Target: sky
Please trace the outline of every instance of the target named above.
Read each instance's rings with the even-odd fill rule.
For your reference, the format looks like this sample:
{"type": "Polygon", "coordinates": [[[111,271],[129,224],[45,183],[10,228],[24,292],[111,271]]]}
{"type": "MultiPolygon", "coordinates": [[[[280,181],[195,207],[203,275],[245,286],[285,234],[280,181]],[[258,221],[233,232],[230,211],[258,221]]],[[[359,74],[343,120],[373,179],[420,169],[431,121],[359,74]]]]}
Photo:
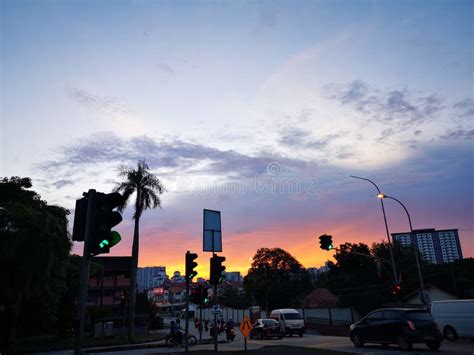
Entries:
{"type": "MultiPolygon", "coordinates": [[[[55,1],[5,0],[0,3],[1,77],[0,176],[30,176],[34,187],[47,202],[71,209],[70,226],[74,215],[75,200],[90,188],[108,193],[119,180],[119,166],[134,166],[143,158],[166,187],[161,209],[145,211],[141,221],[139,266],[166,265],[168,273],[183,269],[185,251],[198,252],[199,276],[207,276],[210,254],[202,252],[203,208],[222,211],[223,254],[228,270],[246,273],[258,247],[282,247],[307,267],[322,266],[333,254],[319,249],[318,235],[331,234],[336,245],[346,242],[374,243],[386,239],[381,209],[373,185],[348,177],[352,174],[373,179],[386,194],[402,200],[410,212],[414,228],[459,228],[464,257],[474,257],[474,145],[473,34],[474,6],[472,1],[177,1],[55,1]]],[[[126,208],[123,222],[116,227],[124,239],[109,255],[130,255],[133,232],[133,208],[126,208]]],[[[402,207],[389,200],[385,202],[390,232],[404,232],[410,229],[402,207]]],[[[75,243],[74,252],[81,254],[82,243],[75,243]]]]}

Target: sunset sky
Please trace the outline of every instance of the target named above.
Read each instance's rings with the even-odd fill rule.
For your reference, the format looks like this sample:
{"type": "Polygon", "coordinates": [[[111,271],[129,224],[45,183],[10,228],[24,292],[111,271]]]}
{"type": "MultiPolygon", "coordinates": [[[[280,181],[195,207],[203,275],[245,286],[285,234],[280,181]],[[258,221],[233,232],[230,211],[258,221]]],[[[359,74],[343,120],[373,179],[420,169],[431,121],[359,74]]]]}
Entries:
{"type": "MultiPolygon", "coordinates": [[[[168,273],[183,269],[185,250],[199,252],[199,276],[207,276],[210,254],[202,252],[202,209],[208,208],[222,211],[223,246],[228,271],[246,271],[258,247],[282,247],[307,267],[323,265],[332,253],[319,250],[318,235],[331,233],[336,244],[348,241],[370,243],[385,239],[383,220],[375,189],[369,183],[349,178],[350,173],[374,179],[385,193],[401,199],[410,211],[415,228],[459,228],[464,257],[474,257],[474,150],[473,1],[138,1],[1,1],[1,76],[0,176],[31,176],[34,188],[47,202],[71,209],[71,227],[75,200],[91,187],[108,193],[118,180],[117,169],[122,165],[132,166],[144,158],[168,190],[162,197],[162,209],[146,211],[141,222],[140,266],[166,265],[168,273]]],[[[124,239],[109,255],[130,255],[133,231],[132,208],[128,208],[118,229],[124,239]]],[[[390,232],[403,232],[409,229],[405,212],[393,201],[385,201],[390,232]]],[[[83,244],[77,243],[73,252],[80,253],[83,244]]]]}

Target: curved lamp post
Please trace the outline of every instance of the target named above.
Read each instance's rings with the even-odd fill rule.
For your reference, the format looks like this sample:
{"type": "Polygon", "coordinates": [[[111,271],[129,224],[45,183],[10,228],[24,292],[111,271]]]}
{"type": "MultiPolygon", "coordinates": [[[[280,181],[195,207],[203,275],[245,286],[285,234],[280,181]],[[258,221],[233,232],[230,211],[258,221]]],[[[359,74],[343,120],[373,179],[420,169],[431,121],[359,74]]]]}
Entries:
{"type": "MultiPolygon", "coordinates": [[[[399,277],[398,279],[395,263],[392,245],[389,232],[384,206],[383,199],[380,200],[384,219],[385,227],[388,243],[391,261],[392,269],[394,277],[394,283],[397,284],[399,283],[399,277]]],[[[377,190],[379,195],[380,193],[381,195],[381,191],[377,185],[371,180],[366,178],[350,175],[350,177],[357,179],[364,180],[370,182],[377,190]]]]}
{"type": "Polygon", "coordinates": [[[393,200],[397,202],[402,206],[406,213],[408,218],[410,229],[410,236],[411,242],[413,246],[416,260],[418,275],[420,286],[421,293],[421,297],[420,297],[423,304],[426,305],[426,303],[424,291],[424,285],[422,276],[421,267],[417,246],[415,242],[415,236],[413,232],[413,229],[410,215],[407,209],[403,203],[399,200],[393,197],[384,194],[380,192],[378,192],[380,193],[376,196],[381,199],[381,201],[386,198],[393,200]]]}

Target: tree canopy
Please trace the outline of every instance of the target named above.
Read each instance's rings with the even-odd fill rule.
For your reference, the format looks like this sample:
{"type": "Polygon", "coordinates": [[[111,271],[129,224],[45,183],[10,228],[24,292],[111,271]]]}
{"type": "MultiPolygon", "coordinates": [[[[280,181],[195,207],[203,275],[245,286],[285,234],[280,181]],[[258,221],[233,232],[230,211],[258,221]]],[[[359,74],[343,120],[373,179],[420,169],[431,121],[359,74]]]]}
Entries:
{"type": "Polygon", "coordinates": [[[303,298],[311,289],[311,281],[309,273],[305,269],[291,254],[280,248],[259,248],[253,258],[253,261],[248,273],[244,279],[244,286],[248,294],[252,295],[259,306],[269,311],[277,308],[294,307],[300,307],[303,298]]]}
{"type": "MultiPolygon", "coordinates": [[[[387,243],[375,243],[370,247],[362,243],[345,243],[340,246],[335,255],[336,263],[330,265],[330,269],[319,277],[317,287],[327,287],[337,296],[342,306],[352,306],[363,314],[389,303],[398,303],[407,295],[418,290],[420,286],[417,271],[413,249],[396,243],[393,246],[394,257],[399,280],[394,280],[390,262],[390,255],[387,243]],[[392,295],[391,290],[395,283],[400,281],[401,289],[399,295],[392,295]],[[375,258],[354,254],[354,252],[376,257],[385,260],[381,262],[375,258]]],[[[474,272],[470,271],[474,269],[474,259],[464,259],[452,263],[435,265],[425,261],[421,260],[424,283],[436,286],[461,298],[468,296],[469,289],[474,289],[474,272]]]]}
{"type": "Polygon", "coordinates": [[[48,205],[37,193],[31,190],[32,184],[30,178],[10,177],[0,179],[0,272],[2,283],[0,290],[0,304],[5,305],[7,316],[9,317],[11,336],[15,336],[15,325],[22,316],[22,309],[29,301],[41,302],[41,307],[37,309],[36,315],[41,315],[40,321],[36,326],[47,327],[56,320],[57,309],[65,283],[65,271],[72,243],[67,229],[68,223],[67,216],[70,211],[58,206],[48,205]]]}

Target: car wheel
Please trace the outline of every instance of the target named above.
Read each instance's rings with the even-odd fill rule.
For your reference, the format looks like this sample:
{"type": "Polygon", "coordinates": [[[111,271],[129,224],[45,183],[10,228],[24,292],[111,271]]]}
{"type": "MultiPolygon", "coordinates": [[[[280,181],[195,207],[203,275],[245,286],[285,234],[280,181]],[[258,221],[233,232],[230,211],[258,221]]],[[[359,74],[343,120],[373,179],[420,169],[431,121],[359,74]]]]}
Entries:
{"type": "Polygon", "coordinates": [[[282,336],[278,336],[278,339],[281,340],[282,338],[282,336]]]}
{"type": "Polygon", "coordinates": [[[441,345],[441,342],[436,341],[434,342],[430,342],[426,343],[427,346],[430,350],[435,351],[439,349],[441,345]]]}
{"type": "Polygon", "coordinates": [[[403,351],[407,351],[411,350],[412,346],[412,345],[405,337],[401,336],[398,339],[398,344],[401,350],[403,351]]]}
{"type": "Polygon", "coordinates": [[[300,332],[299,335],[299,337],[303,337],[303,332],[300,332]]]}
{"type": "Polygon", "coordinates": [[[261,340],[262,338],[262,336],[260,332],[258,332],[257,335],[257,340],[261,340]]]}
{"type": "Polygon", "coordinates": [[[356,334],[351,337],[351,341],[352,341],[355,347],[359,348],[364,346],[364,342],[363,341],[360,337],[360,336],[356,334]]]}
{"type": "Polygon", "coordinates": [[[456,341],[458,338],[458,336],[454,328],[450,326],[446,326],[444,330],[444,334],[445,338],[449,340],[450,341],[456,341]]]}
{"type": "Polygon", "coordinates": [[[384,348],[388,348],[389,346],[389,344],[385,343],[384,343],[380,345],[384,348]]]}

